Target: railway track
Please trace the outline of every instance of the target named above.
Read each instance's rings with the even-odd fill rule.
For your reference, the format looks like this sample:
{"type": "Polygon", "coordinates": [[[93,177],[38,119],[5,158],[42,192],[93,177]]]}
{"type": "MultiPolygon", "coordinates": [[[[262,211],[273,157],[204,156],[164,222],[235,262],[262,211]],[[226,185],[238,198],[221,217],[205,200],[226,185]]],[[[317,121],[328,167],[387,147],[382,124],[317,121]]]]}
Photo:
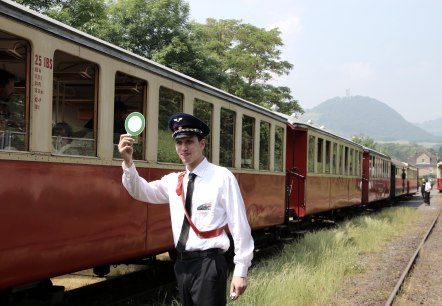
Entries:
{"type": "MultiPolygon", "coordinates": [[[[411,278],[417,276],[413,276],[413,272],[422,273],[419,271],[415,271],[416,264],[421,256],[424,249],[427,245],[429,240],[432,236],[438,223],[440,216],[442,212],[442,207],[439,207],[435,216],[424,236],[411,257],[406,267],[402,273],[389,297],[384,306],[397,305],[401,305],[397,303],[397,297],[400,295],[409,295],[412,293],[407,293],[404,287],[404,283],[411,278]]],[[[440,235],[442,231],[442,226],[438,226],[440,227],[436,235],[440,235]]],[[[428,252],[427,252],[422,256],[428,256],[428,252]]]]}
{"type": "MultiPolygon", "coordinates": [[[[54,285],[65,286],[69,289],[65,291],[62,302],[56,305],[67,306],[86,306],[90,305],[99,306],[104,305],[108,306],[133,305],[139,306],[152,305],[173,305],[178,299],[172,261],[162,258],[162,260],[155,260],[143,270],[116,276],[115,278],[115,273],[105,278],[100,278],[101,281],[97,282],[91,281],[90,284],[80,286],[77,288],[69,288],[69,279],[96,279],[91,270],[72,274],[66,277],[59,282],[54,282],[54,285]]],[[[308,222],[310,226],[302,227],[298,227],[294,225],[288,228],[281,227],[276,231],[263,231],[260,236],[260,239],[255,239],[255,247],[254,264],[273,256],[277,256],[284,245],[300,237],[307,232],[321,228],[329,228],[336,225],[331,216],[322,216],[317,218],[312,222],[308,222]],[[282,231],[286,234],[281,236],[282,231]]],[[[344,217],[335,215],[337,221],[343,218],[349,218],[360,215],[362,208],[348,210],[344,217]]],[[[366,215],[374,211],[371,209],[364,209],[366,215]]],[[[34,304],[39,306],[44,304],[34,304]]]]}
{"type": "Polygon", "coordinates": [[[143,305],[168,305],[168,299],[173,298],[176,294],[174,273],[173,272],[173,261],[156,261],[145,269],[140,271],[130,273],[101,282],[92,284],[75,289],[66,291],[63,301],[60,306],[85,306],[92,305],[96,306],[143,305]],[[157,302],[162,300],[162,303],[157,302]]]}

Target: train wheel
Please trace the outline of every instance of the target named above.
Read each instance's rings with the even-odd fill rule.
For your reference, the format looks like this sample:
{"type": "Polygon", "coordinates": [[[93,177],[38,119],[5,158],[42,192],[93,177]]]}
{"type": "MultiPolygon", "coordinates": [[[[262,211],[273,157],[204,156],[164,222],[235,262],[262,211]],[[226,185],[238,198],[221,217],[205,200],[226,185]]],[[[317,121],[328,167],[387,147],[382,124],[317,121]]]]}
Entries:
{"type": "Polygon", "coordinates": [[[101,266],[95,267],[93,269],[93,273],[100,277],[103,277],[110,273],[110,265],[103,265],[105,266],[101,266]]]}

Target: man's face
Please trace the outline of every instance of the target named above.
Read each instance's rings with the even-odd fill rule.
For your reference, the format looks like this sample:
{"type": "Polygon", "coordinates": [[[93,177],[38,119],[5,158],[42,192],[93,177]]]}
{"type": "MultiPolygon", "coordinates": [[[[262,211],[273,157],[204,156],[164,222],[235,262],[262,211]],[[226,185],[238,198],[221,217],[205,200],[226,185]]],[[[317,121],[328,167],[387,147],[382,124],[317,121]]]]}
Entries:
{"type": "Polygon", "coordinates": [[[205,138],[199,141],[197,136],[186,137],[180,138],[175,140],[176,151],[182,162],[187,165],[192,169],[196,167],[200,163],[203,158],[203,152],[205,145],[205,138]]]}
{"type": "Polygon", "coordinates": [[[10,95],[11,97],[14,91],[14,83],[13,81],[9,81],[4,87],[0,87],[0,98],[5,99],[9,99],[10,95]]]}

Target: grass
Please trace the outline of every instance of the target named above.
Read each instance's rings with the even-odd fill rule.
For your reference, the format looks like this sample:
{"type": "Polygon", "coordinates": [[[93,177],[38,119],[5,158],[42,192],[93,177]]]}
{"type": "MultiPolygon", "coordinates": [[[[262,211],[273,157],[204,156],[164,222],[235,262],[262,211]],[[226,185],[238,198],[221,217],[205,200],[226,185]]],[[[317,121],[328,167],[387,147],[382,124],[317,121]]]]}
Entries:
{"type": "Polygon", "coordinates": [[[415,209],[399,207],[386,209],[374,215],[358,217],[340,224],[337,228],[330,230],[323,230],[307,234],[300,240],[286,246],[280,256],[274,257],[253,267],[249,273],[248,282],[249,286],[242,297],[234,302],[230,302],[231,305],[269,305],[328,305],[346,278],[356,273],[362,273],[365,268],[358,263],[358,254],[378,251],[384,243],[418,216],[415,209]]]}
{"type": "MultiPolygon", "coordinates": [[[[345,222],[330,230],[322,230],[306,234],[302,239],[285,246],[281,254],[252,266],[248,278],[248,287],[245,293],[235,302],[228,301],[228,305],[240,306],[244,305],[265,306],[280,305],[295,306],[313,305],[318,306],[329,305],[345,279],[357,273],[363,273],[366,268],[357,262],[360,254],[379,251],[382,245],[403,229],[407,224],[418,217],[416,210],[411,208],[396,207],[384,210],[380,213],[368,216],[361,216],[345,222]]],[[[176,297],[165,297],[166,302],[159,302],[155,305],[181,305],[176,297]]],[[[227,289],[230,289],[230,279],[227,284],[227,289]]]]}

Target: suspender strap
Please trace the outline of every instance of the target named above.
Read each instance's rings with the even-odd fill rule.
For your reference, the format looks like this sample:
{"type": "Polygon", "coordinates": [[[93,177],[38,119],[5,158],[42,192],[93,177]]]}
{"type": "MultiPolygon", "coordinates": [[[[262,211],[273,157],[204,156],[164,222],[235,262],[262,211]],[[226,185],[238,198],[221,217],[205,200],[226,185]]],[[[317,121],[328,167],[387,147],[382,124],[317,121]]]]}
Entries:
{"type": "Polygon", "coordinates": [[[222,234],[224,230],[224,226],[219,228],[207,231],[202,231],[198,230],[196,226],[194,224],[189,216],[187,211],[185,207],[185,203],[183,187],[183,180],[185,173],[186,172],[180,172],[178,178],[178,183],[176,188],[176,192],[178,196],[181,196],[182,201],[185,215],[191,227],[199,238],[204,239],[213,238],[218,236],[222,234]]]}

